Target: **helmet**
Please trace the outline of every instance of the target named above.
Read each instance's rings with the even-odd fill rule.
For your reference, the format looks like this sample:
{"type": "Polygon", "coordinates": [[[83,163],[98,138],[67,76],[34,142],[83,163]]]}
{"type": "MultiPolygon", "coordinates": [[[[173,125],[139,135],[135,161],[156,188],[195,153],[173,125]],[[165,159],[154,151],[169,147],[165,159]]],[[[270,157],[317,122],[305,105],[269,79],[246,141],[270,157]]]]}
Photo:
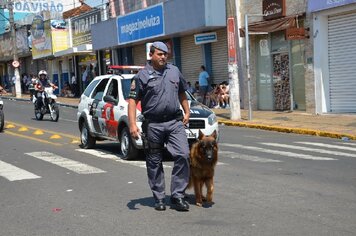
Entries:
{"type": "Polygon", "coordinates": [[[47,77],[47,72],[45,70],[41,70],[40,72],[39,70],[38,77],[40,77],[42,75],[46,75],[47,77]]]}

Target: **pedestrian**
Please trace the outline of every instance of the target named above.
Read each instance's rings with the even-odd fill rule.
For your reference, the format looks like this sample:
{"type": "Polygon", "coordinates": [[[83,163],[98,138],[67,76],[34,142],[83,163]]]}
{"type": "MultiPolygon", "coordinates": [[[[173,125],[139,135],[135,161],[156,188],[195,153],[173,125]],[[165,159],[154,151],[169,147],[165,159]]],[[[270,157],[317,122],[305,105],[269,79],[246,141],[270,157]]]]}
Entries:
{"type": "Polygon", "coordinates": [[[196,92],[196,90],[193,86],[192,88],[191,82],[188,81],[187,84],[188,88],[187,86],[187,91],[189,91],[193,96],[196,92]]]}
{"type": "Polygon", "coordinates": [[[15,90],[16,86],[16,77],[14,74],[11,80],[11,87],[12,95],[15,96],[16,96],[16,88],[15,90]]]}
{"type": "Polygon", "coordinates": [[[202,102],[204,105],[208,105],[206,103],[206,96],[208,92],[209,86],[209,75],[207,71],[206,70],[204,65],[203,64],[200,68],[199,79],[199,89],[200,97],[202,98],[202,102]]]}
{"type": "Polygon", "coordinates": [[[72,93],[75,95],[73,96],[77,96],[77,84],[76,77],[74,73],[72,73],[71,81],[72,93]]]}
{"type": "Polygon", "coordinates": [[[6,90],[0,85],[0,95],[5,94],[7,94],[6,90]]]}
{"type": "Polygon", "coordinates": [[[28,89],[30,93],[30,99],[32,102],[36,101],[35,92],[35,86],[37,82],[37,78],[32,74],[28,77],[30,78],[30,82],[28,86],[28,89]]]}
{"type": "Polygon", "coordinates": [[[190,115],[189,107],[186,95],[187,84],[181,73],[177,67],[167,63],[168,47],[162,42],[154,42],[151,47],[149,54],[151,58],[143,69],[139,71],[132,80],[129,98],[128,112],[131,137],[135,139],[139,138],[141,131],[136,122],[136,106],[141,100],[141,107],[144,120],[142,127],[142,138],[144,142],[148,180],[151,189],[155,200],[155,209],[159,211],[166,210],[165,195],[165,184],[164,171],[162,163],[164,147],[166,143],[166,149],[171,155],[174,161],[171,180],[171,199],[172,207],[179,211],[189,211],[189,205],[184,200],[184,194],[188,184],[190,172],[189,161],[189,147],[184,126],[188,123],[190,115]],[[180,104],[184,111],[184,115],[180,108],[180,104]]]}

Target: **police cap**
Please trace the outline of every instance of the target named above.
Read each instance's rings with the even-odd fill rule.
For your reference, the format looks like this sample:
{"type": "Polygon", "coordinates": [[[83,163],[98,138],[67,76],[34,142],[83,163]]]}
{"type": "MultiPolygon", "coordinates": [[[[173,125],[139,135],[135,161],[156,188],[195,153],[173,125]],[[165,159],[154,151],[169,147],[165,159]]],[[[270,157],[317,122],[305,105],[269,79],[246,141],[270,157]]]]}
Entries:
{"type": "Polygon", "coordinates": [[[153,43],[152,46],[153,47],[166,53],[168,53],[168,48],[166,44],[160,41],[157,41],[153,43]]]}

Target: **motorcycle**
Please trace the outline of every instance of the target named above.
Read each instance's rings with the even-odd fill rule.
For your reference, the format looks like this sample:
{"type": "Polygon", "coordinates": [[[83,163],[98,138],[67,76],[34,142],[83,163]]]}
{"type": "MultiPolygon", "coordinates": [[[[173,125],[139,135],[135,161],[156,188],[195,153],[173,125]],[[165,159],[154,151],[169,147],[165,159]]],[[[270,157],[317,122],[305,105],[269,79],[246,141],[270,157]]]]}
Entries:
{"type": "Polygon", "coordinates": [[[50,114],[51,120],[57,122],[59,118],[59,108],[57,103],[56,102],[57,96],[53,93],[55,88],[51,87],[45,87],[42,93],[42,97],[37,98],[34,94],[32,102],[34,103],[35,115],[36,120],[42,120],[44,115],[46,114],[50,114]],[[42,99],[42,104],[39,108],[38,106],[37,99],[42,99]]]}
{"type": "Polygon", "coordinates": [[[2,132],[4,127],[4,121],[5,123],[4,118],[3,103],[3,102],[0,97],[0,132],[2,132]]]}

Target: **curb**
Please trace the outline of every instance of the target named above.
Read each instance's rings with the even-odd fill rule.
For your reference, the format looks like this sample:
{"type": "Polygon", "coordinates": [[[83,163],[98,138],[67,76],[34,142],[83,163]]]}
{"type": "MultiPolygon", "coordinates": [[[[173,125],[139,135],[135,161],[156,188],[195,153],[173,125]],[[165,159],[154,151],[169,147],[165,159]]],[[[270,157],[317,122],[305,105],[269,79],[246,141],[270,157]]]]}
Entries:
{"type": "MultiPolygon", "coordinates": [[[[356,136],[348,134],[336,133],[318,130],[307,129],[299,128],[294,128],[268,125],[252,123],[242,122],[238,122],[227,120],[223,118],[218,118],[218,122],[219,124],[223,124],[229,126],[233,126],[258,129],[272,131],[287,133],[303,134],[316,136],[333,138],[340,139],[356,140],[356,136]]],[[[30,101],[29,99],[19,98],[4,96],[0,96],[0,98],[1,98],[9,100],[30,101]]],[[[78,108],[78,105],[74,105],[58,102],[58,105],[65,107],[76,108],[78,108]]]]}
{"type": "Polygon", "coordinates": [[[288,133],[303,134],[317,136],[333,138],[342,139],[356,140],[356,136],[348,134],[336,133],[318,130],[295,128],[276,126],[252,123],[240,122],[229,121],[224,119],[218,119],[218,124],[223,124],[229,126],[235,126],[242,127],[259,129],[264,130],[281,132],[288,133]]]}

